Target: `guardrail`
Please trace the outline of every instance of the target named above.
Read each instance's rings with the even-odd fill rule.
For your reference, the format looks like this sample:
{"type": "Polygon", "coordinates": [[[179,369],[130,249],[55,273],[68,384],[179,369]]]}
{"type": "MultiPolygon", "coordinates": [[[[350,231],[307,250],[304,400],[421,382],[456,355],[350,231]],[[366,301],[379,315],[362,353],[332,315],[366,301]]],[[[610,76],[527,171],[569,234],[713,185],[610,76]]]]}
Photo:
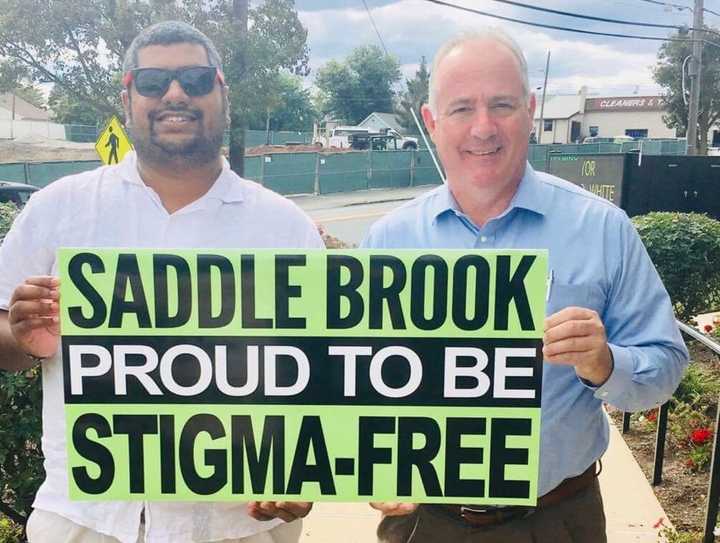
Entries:
{"type": "MultiPolygon", "coordinates": [[[[716,518],[718,513],[720,494],[720,432],[720,398],[719,400],[714,429],[714,441],[711,462],[710,478],[708,486],[706,512],[702,543],[713,543],[715,539],[716,518]]],[[[652,485],[656,486],[662,482],[662,471],[664,460],[665,444],[667,433],[669,406],[669,401],[658,407],[657,428],[652,485]]],[[[696,340],[709,350],[720,356],[720,343],[715,342],[700,332],[684,323],[676,321],[682,333],[696,340]]],[[[624,412],[623,417],[622,434],[628,433],[630,427],[630,413],[624,412]]]]}

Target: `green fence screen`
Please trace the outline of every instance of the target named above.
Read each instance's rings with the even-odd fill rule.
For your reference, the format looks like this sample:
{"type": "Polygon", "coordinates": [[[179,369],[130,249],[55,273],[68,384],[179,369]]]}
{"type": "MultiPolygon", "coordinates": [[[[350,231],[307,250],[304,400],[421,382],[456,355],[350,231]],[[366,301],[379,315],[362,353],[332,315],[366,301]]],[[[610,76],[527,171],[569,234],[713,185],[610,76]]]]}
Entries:
{"type": "Polygon", "coordinates": [[[414,153],[406,151],[372,151],[369,155],[370,169],[371,173],[369,181],[369,188],[400,187],[406,187],[410,185],[411,181],[411,166],[414,153]]]}
{"type": "Polygon", "coordinates": [[[22,183],[26,183],[27,178],[26,173],[26,167],[25,163],[8,163],[4,164],[0,164],[0,181],[8,181],[22,183]]]}
{"type": "Polygon", "coordinates": [[[314,153],[278,154],[262,156],[262,166],[263,170],[262,181],[263,185],[281,194],[297,194],[314,192],[317,155],[314,153]]]}

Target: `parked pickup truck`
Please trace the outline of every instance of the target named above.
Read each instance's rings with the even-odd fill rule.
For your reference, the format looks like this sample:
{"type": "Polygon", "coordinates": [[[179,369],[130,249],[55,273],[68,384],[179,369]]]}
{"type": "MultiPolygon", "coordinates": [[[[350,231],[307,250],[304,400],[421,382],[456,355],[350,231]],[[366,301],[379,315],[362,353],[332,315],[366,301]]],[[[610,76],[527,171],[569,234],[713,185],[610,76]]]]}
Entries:
{"type": "Polygon", "coordinates": [[[372,149],[397,149],[410,150],[417,149],[418,145],[418,138],[408,137],[404,137],[394,130],[387,129],[376,132],[365,127],[353,126],[339,126],[332,129],[328,137],[315,139],[315,144],[321,146],[344,148],[351,148],[360,150],[370,148],[370,142],[372,139],[373,145],[372,149]]]}

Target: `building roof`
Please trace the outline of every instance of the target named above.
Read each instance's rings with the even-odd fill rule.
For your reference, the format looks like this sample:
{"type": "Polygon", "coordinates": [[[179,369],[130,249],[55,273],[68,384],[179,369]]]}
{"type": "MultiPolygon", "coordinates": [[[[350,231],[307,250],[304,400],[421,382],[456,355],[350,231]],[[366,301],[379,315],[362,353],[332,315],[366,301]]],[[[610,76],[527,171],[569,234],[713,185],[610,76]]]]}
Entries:
{"type": "MultiPolygon", "coordinates": [[[[49,115],[48,111],[39,108],[33,105],[16,95],[14,108],[16,120],[26,120],[49,121],[49,115]]],[[[8,112],[12,112],[13,108],[13,97],[12,93],[0,93],[0,108],[7,110],[8,112]]]]}
{"type": "Polygon", "coordinates": [[[398,117],[394,113],[374,112],[369,115],[362,121],[357,126],[362,126],[372,118],[373,116],[378,119],[389,128],[390,128],[398,132],[404,132],[404,129],[401,124],[398,117]]]}
{"type": "MultiPolygon", "coordinates": [[[[574,95],[546,95],[543,111],[543,119],[567,119],[580,112],[580,105],[582,97],[576,94],[574,95]]],[[[540,119],[542,97],[538,95],[536,108],[534,116],[535,119],[540,119]]]]}

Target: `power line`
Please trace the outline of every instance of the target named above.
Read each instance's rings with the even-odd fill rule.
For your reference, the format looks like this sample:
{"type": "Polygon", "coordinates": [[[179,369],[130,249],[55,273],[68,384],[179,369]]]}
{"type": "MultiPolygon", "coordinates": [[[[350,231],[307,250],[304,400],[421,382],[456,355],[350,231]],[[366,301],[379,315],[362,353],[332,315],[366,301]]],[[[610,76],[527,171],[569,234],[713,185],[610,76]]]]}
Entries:
{"type": "MultiPolygon", "coordinates": [[[[549,13],[589,20],[601,21],[616,24],[621,24],[637,26],[661,28],[690,31],[696,29],[685,25],[669,25],[650,23],[623,20],[608,18],[579,14],[535,6],[511,0],[493,0],[493,1],[539,11],[549,13]]],[[[710,29],[699,29],[699,30],[720,36],[720,33],[710,29]]]]}
{"type": "Polygon", "coordinates": [[[632,21],[608,18],[580,14],[535,6],[511,0],[493,0],[493,1],[543,12],[583,19],[620,24],[647,27],[674,29],[679,30],[681,26],[673,25],[669,25],[632,21]]]}
{"type": "Polygon", "coordinates": [[[639,0],[641,1],[665,7],[668,6],[674,7],[680,10],[687,10],[692,12],[693,8],[689,6],[685,5],[675,4],[670,2],[655,0],[639,0]]]}
{"type": "Polygon", "coordinates": [[[372,16],[371,12],[365,0],[361,0],[367,12],[372,25],[376,33],[384,51],[385,51],[385,54],[389,56],[388,50],[387,49],[372,16]]]}
{"type": "MultiPolygon", "coordinates": [[[[641,1],[657,5],[664,6],[662,7],[670,6],[676,8],[680,10],[686,10],[692,12],[693,8],[689,6],[685,5],[677,4],[669,2],[657,0],[639,0],[641,1]]],[[[703,11],[720,17],[720,13],[714,11],[707,8],[703,8],[703,11]]]]}
{"type": "MultiPolygon", "coordinates": [[[[603,36],[632,39],[668,42],[687,42],[692,40],[678,38],[651,36],[643,36],[615,33],[592,31],[534,22],[494,14],[483,11],[454,4],[440,0],[426,0],[424,1],[468,12],[493,18],[535,27],[545,28],[589,35],[603,36]]],[[[709,45],[720,47],[720,44],[703,39],[702,42],[709,45]]]]}

